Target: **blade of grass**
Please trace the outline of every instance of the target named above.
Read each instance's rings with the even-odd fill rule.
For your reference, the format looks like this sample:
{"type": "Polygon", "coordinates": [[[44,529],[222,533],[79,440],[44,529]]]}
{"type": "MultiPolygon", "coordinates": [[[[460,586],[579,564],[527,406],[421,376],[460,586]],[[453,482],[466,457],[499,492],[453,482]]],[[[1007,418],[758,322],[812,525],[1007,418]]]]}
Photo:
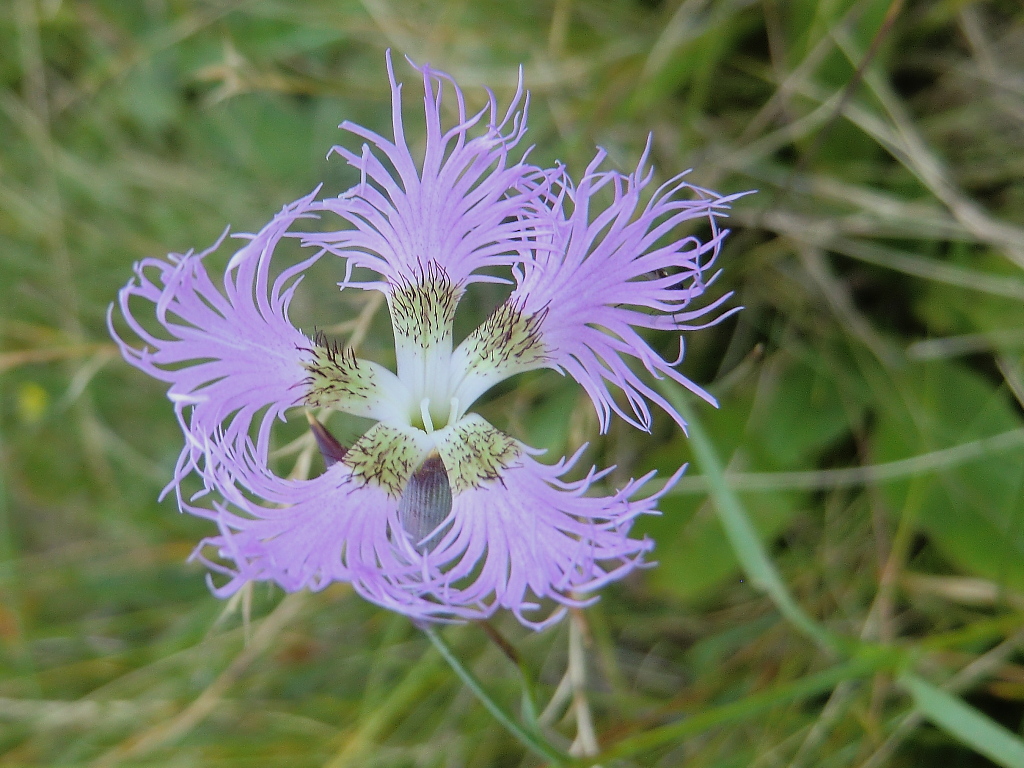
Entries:
{"type": "Polygon", "coordinates": [[[721,523],[741,565],[753,585],[767,594],[787,620],[822,648],[834,651],[840,647],[842,641],[809,616],[797,603],[787,588],[768,556],[755,529],[738,497],[725,478],[723,464],[712,442],[679,386],[664,379],[659,385],[660,390],[688,423],[688,433],[696,461],[708,483],[709,491],[721,523]]]}
{"type": "Polygon", "coordinates": [[[964,744],[1006,768],[1024,768],[1024,740],[955,696],[910,673],[899,676],[899,683],[913,698],[915,706],[933,723],[964,744]]]}
{"type": "Polygon", "coordinates": [[[430,689],[439,684],[442,670],[438,657],[428,650],[409,668],[402,680],[392,687],[387,695],[374,703],[373,708],[362,711],[338,753],[326,764],[326,768],[344,768],[348,766],[364,764],[379,740],[393,728],[396,720],[430,689]]]}
{"type": "MultiPolygon", "coordinates": [[[[1024,448],[1024,429],[1014,429],[992,436],[894,461],[845,468],[783,472],[726,472],[722,476],[732,490],[767,492],[795,489],[800,490],[818,490],[880,484],[928,473],[946,470],[978,459],[986,455],[1024,448]]],[[[705,493],[712,489],[711,479],[703,474],[682,477],[665,495],[705,493]]]]}
{"type": "MultiPolygon", "coordinates": [[[[1000,667],[1007,663],[1020,647],[1024,632],[1018,628],[1017,632],[977,658],[946,681],[941,688],[946,695],[953,696],[976,686],[982,679],[990,677],[1000,667]]],[[[919,726],[925,717],[920,708],[916,707],[894,719],[895,725],[887,728],[888,736],[859,768],[879,768],[889,764],[890,759],[900,746],[919,726]]]]}
{"type": "Polygon", "coordinates": [[[675,742],[722,724],[756,715],[778,705],[814,696],[832,690],[842,682],[861,679],[901,663],[895,655],[874,654],[865,656],[818,673],[805,676],[795,681],[753,694],[738,701],[707,710],[678,722],[667,724],[624,739],[593,758],[592,762],[604,763],[675,742]]]}
{"type": "Polygon", "coordinates": [[[119,744],[99,757],[94,763],[95,768],[111,768],[128,760],[136,760],[181,738],[196,727],[214,712],[227,693],[255,660],[270,650],[282,631],[296,618],[307,598],[304,593],[298,592],[287,596],[261,623],[254,633],[251,640],[220,675],[208,685],[198,697],[174,716],[119,744]]]}

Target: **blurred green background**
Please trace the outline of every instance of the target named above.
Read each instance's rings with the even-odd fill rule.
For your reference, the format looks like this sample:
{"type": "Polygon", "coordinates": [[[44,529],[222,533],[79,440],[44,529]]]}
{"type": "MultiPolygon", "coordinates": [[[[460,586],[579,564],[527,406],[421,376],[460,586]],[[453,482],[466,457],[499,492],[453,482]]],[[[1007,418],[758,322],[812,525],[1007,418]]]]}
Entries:
{"type": "MultiPolygon", "coordinates": [[[[478,106],[486,84],[507,104],[521,62],[532,97],[528,139],[539,163],[561,159],[578,173],[601,145],[615,168],[632,169],[650,131],[660,180],[693,166],[691,181],[726,193],[759,189],[736,204],[714,296],[731,289],[744,312],[688,338],[684,372],[716,393],[720,411],[694,403],[695,414],[783,582],[816,626],[844,639],[842,651],[818,645],[748,578],[759,561],[724,534],[706,462],[698,461],[641,530],[656,539],[659,565],[605,590],[599,605],[539,635],[500,615],[494,623],[532,670],[545,738],[578,754],[617,748],[605,766],[1021,766],[1024,701],[1024,123],[1024,12],[1017,0],[568,0],[508,2],[369,0],[10,0],[0,5],[0,766],[541,766],[484,711],[410,622],[366,603],[339,584],[319,594],[288,597],[262,584],[228,605],[209,595],[201,567],[183,562],[211,525],[157,501],[182,443],[164,387],[123,363],[105,332],[106,309],[138,258],[207,247],[227,225],[250,232],[321,180],[335,193],[350,180],[340,160],[324,158],[345,118],[384,132],[390,124],[383,50],[393,48],[412,109],[418,84],[400,55],[449,71],[478,106]],[[838,662],[872,655],[898,661],[847,673],[838,662]],[[900,676],[907,668],[948,697],[930,699],[900,676]]],[[[650,436],[618,424],[603,438],[580,387],[549,372],[504,389],[481,407],[484,414],[526,441],[560,455],[589,439],[588,462],[619,465],[609,484],[692,460],[690,441],[663,418],[650,436]]],[[[501,705],[519,710],[518,672],[476,625],[443,632],[501,705]]],[[[337,297],[326,280],[316,294],[340,323],[366,308],[365,296],[337,297]]],[[[362,345],[365,355],[387,360],[387,322],[379,313],[362,345]]],[[[672,339],[652,339],[671,357],[672,339]]]]}

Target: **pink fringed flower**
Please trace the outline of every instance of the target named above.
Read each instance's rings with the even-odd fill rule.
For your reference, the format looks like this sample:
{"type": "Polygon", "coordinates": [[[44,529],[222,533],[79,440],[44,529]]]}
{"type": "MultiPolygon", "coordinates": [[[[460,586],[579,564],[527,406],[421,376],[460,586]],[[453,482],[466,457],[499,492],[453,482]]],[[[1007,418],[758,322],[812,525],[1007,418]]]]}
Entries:
{"type": "Polygon", "coordinates": [[[229,595],[250,580],[271,580],[290,591],[347,581],[366,599],[421,620],[479,619],[507,607],[527,626],[539,628],[559,620],[566,606],[587,604],[594,590],[640,565],[652,542],[627,536],[636,516],[656,512],[657,495],[636,498],[648,475],[605,497],[588,493],[609,470],[566,481],[582,450],[549,466],[534,459],[537,453],[468,410],[494,384],[525,370],[549,367],[575,377],[594,402],[604,431],[613,412],[640,428],[650,428],[652,402],[683,424],[679,414],[646,382],[665,375],[710,400],[644,341],[637,329],[693,330],[695,321],[722,303],[694,309],[725,234],[715,223],[731,200],[673,178],[641,202],[652,175],[643,160],[631,176],[600,168],[601,152],[575,185],[562,167],[540,169],[512,155],[526,129],[526,101],[521,88],[507,111],[500,113],[492,93],[482,111],[468,115],[458,86],[446,75],[421,66],[427,134],[422,158],[413,157],[403,128],[401,94],[388,58],[394,125],[391,139],[347,122],[340,127],[365,141],[360,151],[333,149],[362,175],[359,183],[338,197],[319,199],[319,189],[286,207],[233,255],[218,288],[204,263],[211,251],[144,260],[120,295],[120,312],[143,346],[132,346],[110,327],[127,361],[167,383],[186,441],[171,484],[184,511],[214,520],[220,532],[202,542],[195,556],[228,578],[216,594],[229,595]],[[343,258],[347,275],[340,287],[381,291],[388,303],[396,342],[396,371],[294,328],[287,311],[304,272],[321,258],[343,258]],[[328,467],[310,481],[279,478],[268,466],[272,424],[299,407],[328,408],[373,419],[376,423],[347,450],[312,416],[309,423],[328,467]],[[516,284],[510,297],[456,347],[453,337],[454,313],[468,283],[509,279],[516,284]],[[271,270],[274,253],[284,237],[297,239],[310,255],[297,265],[271,270]],[[181,496],[181,482],[195,472],[215,499],[208,508],[181,496]],[[709,222],[713,236],[706,242],[673,234],[681,223],[695,219],[709,222]],[[441,117],[442,92],[454,95],[458,121],[445,130],[441,117]],[[164,330],[155,336],[137,320],[140,300],[164,330]],[[314,233],[302,224],[313,217],[338,228],[314,233]],[[609,384],[622,391],[628,405],[617,403],[609,384]],[[540,614],[543,600],[555,601],[555,610],[540,614]],[[648,377],[630,367],[629,357],[640,362],[648,377]]]}

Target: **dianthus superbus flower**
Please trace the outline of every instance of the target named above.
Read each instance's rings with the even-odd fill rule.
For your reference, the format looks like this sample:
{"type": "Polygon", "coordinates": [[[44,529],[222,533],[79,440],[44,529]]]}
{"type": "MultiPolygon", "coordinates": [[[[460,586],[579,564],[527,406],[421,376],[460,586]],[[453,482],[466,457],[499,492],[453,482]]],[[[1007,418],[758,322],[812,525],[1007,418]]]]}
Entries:
{"type": "Polygon", "coordinates": [[[258,233],[243,236],[218,285],[205,264],[210,251],[143,260],[119,296],[120,315],[143,344],[135,347],[110,327],[127,361],[166,383],[186,440],[171,483],[182,510],[214,520],[218,532],[201,543],[195,556],[225,577],[215,591],[223,597],[252,580],[270,580],[290,591],[344,581],[375,603],[422,620],[476,620],[505,607],[531,628],[557,621],[566,606],[586,604],[595,589],[639,566],[652,544],[628,535],[635,517],[656,511],[657,496],[637,496],[648,475],[602,497],[591,490],[609,472],[592,469],[579,480],[567,480],[583,449],[552,464],[537,460],[538,452],[491,425],[470,407],[495,384],[524,371],[548,367],[576,378],[593,400],[603,432],[613,414],[649,430],[652,404],[683,420],[648,382],[664,375],[711,399],[643,340],[642,329],[686,331],[722,301],[695,309],[724,236],[715,221],[731,200],[673,178],[643,200],[653,175],[643,160],[629,176],[603,168],[601,152],[575,184],[563,168],[538,169],[516,151],[526,128],[526,99],[521,88],[503,113],[489,91],[487,107],[471,115],[451,77],[420,66],[427,129],[422,156],[414,156],[404,127],[401,91],[388,58],[394,135],[386,137],[347,122],[340,127],[364,142],[359,149],[333,148],[360,176],[360,182],[337,197],[320,197],[319,189],[287,206],[258,233]],[[294,328],[288,307],[305,272],[320,259],[341,259],[345,269],[342,290],[379,290],[386,298],[397,348],[394,372],[322,336],[294,328]],[[317,420],[309,420],[328,469],[308,481],[279,477],[269,466],[272,424],[306,408],[334,409],[376,422],[351,446],[341,446],[317,420]],[[473,281],[512,282],[511,296],[459,344],[452,335],[456,307],[473,281]],[[286,237],[306,248],[305,260],[284,267],[272,262],[286,237]],[[200,476],[213,502],[204,507],[180,492],[190,473],[200,476]],[[712,230],[708,241],[676,234],[681,223],[702,219],[712,230]],[[444,127],[441,95],[454,99],[456,121],[444,127]],[[153,334],[139,318],[154,313],[161,331],[153,334]]]}

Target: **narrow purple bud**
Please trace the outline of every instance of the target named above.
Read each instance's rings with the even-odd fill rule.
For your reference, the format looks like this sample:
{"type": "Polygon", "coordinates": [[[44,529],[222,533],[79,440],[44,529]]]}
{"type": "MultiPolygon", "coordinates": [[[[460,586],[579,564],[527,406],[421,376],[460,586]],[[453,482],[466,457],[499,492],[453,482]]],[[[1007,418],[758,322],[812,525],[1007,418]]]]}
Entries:
{"type": "Polygon", "coordinates": [[[347,451],[334,437],[312,414],[307,411],[307,419],[325,463],[326,468],[330,468],[344,457],[347,451]]]}

